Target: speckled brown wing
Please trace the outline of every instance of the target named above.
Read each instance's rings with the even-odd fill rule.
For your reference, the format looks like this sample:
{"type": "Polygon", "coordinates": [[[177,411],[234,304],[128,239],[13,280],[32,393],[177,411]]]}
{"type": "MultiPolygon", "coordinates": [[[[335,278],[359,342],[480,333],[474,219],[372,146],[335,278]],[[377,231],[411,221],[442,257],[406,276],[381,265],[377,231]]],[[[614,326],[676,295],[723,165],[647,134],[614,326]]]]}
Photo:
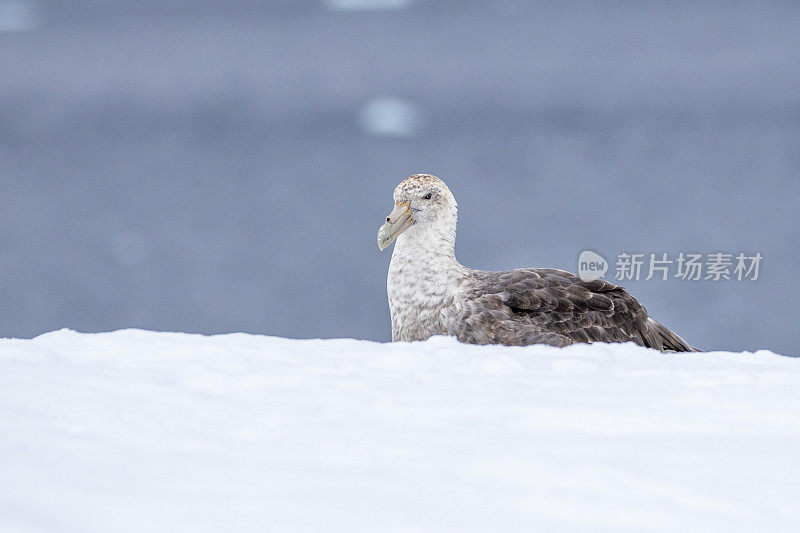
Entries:
{"type": "Polygon", "coordinates": [[[562,346],[578,342],[623,342],[632,341],[640,345],[666,351],[697,351],[678,336],[649,317],[644,307],[621,287],[603,280],[584,281],[569,272],[553,269],[518,269],[504,272],[490,272],[474,271],[472,277],[473,289],[467,298],[458,336],[463,342],[521,345],[540,343],[562,346]]]}

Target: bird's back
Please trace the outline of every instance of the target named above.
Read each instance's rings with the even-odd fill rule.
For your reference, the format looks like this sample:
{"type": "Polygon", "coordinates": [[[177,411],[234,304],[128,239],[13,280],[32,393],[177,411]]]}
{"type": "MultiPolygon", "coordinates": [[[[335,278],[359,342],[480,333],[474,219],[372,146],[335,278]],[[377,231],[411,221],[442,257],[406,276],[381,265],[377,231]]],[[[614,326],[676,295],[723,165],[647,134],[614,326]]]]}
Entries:
{"type": "Polygon", "coordinates": [[[640,345],[666,351],[697,351],[693,347],[661,324],[649,317],[645,308],[623,288],[603,280],[584,281],[570,272],[554,269],[537,269],[529,268],[499,272],[471,271],[460,323],[452,333],[464,342],[520,345],[543,343],[561,346],[579,342],[634,342],[640,345]]]}

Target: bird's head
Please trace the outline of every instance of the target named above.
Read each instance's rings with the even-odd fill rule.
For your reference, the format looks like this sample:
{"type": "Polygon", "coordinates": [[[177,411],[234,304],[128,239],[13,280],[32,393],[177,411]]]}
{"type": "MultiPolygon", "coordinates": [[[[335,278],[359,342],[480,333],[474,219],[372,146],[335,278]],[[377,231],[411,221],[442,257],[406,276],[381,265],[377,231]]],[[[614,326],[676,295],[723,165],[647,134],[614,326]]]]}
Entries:
{"type": "Polygon", "coordinates": [[[405,232],[422,234],[431,232],[449,236],[454,240],[457,215],[457,206],[454,196],[444,182],[435,176],[427,174],[415,174],[402,181],[393,192],[395,207],[386,218],[386,222],[378,231],[378,245],[381,251],[389,246],[398,236],[405,232]]]}

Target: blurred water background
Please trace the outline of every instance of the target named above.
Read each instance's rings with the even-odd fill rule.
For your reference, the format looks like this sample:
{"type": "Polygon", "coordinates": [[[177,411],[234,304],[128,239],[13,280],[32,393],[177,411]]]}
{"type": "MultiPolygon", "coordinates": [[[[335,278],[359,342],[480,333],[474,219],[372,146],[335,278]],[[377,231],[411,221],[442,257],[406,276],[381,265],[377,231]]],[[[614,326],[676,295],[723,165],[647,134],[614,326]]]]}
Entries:
{"type": "Polygon", "coordinates": [[[735,350],[765,348],[796,355],[800,341],[800,280],[800,4],[796,2],[587,3],[378,0],[179,2],[42,2],[0,0],[0,336],[30,337],[62,326],[88,332],[130,327],[208,333],[240,331],[295,337],[391,338],[384,281],[391,251],[378,253],[375,234],[392,205],[391,192],[400,179],[419,171],[444,178],[460,202],[458,257],[465,265],[494,270],[545,265],[576,271],[579,252],[589,248],[612,260],[619,252],[759,252],[764,256],[758,281],[628,281],[624,284],[654,316],[699,347],[735,350]]]}

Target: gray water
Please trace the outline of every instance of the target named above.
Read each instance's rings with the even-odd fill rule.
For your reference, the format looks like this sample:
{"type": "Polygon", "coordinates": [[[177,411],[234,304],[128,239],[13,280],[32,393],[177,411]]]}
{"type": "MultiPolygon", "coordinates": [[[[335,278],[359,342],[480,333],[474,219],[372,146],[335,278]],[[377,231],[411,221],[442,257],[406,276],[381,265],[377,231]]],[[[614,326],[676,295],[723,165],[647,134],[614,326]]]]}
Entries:
{"type": "Polygon", "coordinates": [[[800,3],[642,5],[629,1],[565,7],[561,2],[388,2],[373,2],[370,9],[341,9],[349,2],[33,2],[5,0],[0,9],[0,336],[28,337],[60,327],[94,332],[129,327],[209,333],[241,331],[293,337],[391,338],[384,282],[391,251],[377,252],[375,233],[392,206],[391,191],[401,179],[415,172],[435,173],[448,183],[460,205],[457,257],[468,266],[494,270],[543,265],[576,271],[579,252],[591,248],[613,262],[617,253],[759,252],[764,256],[758,281],[627,281],[623,283],[657,318],[695,345],[709,349],[798,351],[800,236],[800,3]]]}

